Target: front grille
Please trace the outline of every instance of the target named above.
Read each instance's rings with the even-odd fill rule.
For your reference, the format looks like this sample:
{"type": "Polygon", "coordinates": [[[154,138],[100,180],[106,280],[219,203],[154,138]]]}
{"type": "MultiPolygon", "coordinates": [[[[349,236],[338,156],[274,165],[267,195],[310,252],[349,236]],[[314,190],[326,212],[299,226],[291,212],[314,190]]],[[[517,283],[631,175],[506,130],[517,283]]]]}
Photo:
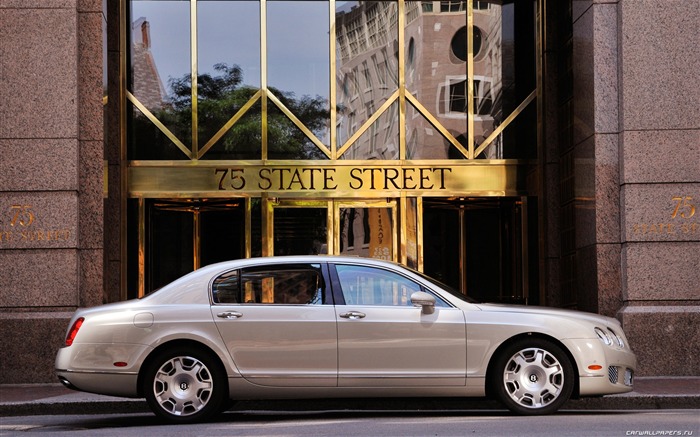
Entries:
{"type": "Polygon", "coordinates": [[[614,366],[610,366],[608,370],[609,378],[610,382],[613,384],[617,384],[618,380],[618,368],[614,366]]]}

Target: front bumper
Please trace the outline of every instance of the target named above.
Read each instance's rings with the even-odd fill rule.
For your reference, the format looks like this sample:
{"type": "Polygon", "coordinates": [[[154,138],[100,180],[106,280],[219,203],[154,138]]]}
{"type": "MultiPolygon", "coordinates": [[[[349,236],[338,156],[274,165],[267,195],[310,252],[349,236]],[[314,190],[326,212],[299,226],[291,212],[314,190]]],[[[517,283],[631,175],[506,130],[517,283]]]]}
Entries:
{"type": "Polygon", "coordinates": [[[574,356],[579,374],[579,395],[583,397],[625,393],[633,390],[633,382],[637,364],[636,355],[627,347],[622,348],[606,346],[597,339],[564,340],[564,343],[574,356]]]}

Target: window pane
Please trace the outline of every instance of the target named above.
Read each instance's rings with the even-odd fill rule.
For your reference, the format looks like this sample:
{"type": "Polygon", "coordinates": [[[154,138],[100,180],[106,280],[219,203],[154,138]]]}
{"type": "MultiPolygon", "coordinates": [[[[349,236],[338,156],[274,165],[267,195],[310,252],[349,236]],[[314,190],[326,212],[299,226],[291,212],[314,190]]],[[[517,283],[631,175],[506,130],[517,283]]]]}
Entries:
{"type": "MultiPolygon", "coordinates": [[[[336,6],[336,37],[337,41],[336,80],[338,117],[337,126],[338,144],[341,148],[398,88],[398,5],[396,1],[373,2],[347,1],[337,1],[336,6]]],[[[348,159],[398,159],[398,104],[393,104],[342,157],[348,159]]]]}
{"type": "Polygon", "coordinates": [[[323,303],[324,285],[319,264],[310,265],[286,266],[282,268],[252,268],[226,273],[215,280],[212,287],[214,302],[225,303],[283,304],[292,305],[319,305],[323,303]]]}
{"type": "MultiPolygon", "coordinates": [[[[491,2],[474,9],[474,26],[480,30],[481,36],[479,40],[480,50],[474,57],[474,105],[475,117],[474,138],[475,146],[479,146],[526,98],[536,87],[535,52],[535,20],[536,0],[507,1],[491,2]]],[[[536,152],[536,105],[532,103],[504,131],[479,157],[496,159],[534,157],[536,152]]]]}
{"type": "MultiPolygon", "coordinates": [[[[407,15],[403,31],[406,44],[406,89],[451,135],[460,140],[467,137],[466,87],[467,69],[466,27],[467,23],[466,5],[460,1],[444,1],[431,3],[429,7],[418,8],[418,2],[406,2],[406,8],[416,12],[407,15]]],[[[412,105],[406,104],[406,117],[407,159],[439,159],[462,158],[462,154],[444,138],[431,122],[412,105]]]]}
{"type": "MultiPolygon", "coordinates": [[[[128,89],[140,103],[144,106],[189,149],[191,144],[191,79],[190,56],[190,23],[189,2],[181,1],[131,1],[130,6],[131,24],[129,61],[130,65],[128,89]]],[[[187,159],[186,155],[179,150],[171,140],[136,107],[130,107],[130,118],[129,159],[187,159]]]]}
{"type": "MultiPolygon", "coordinates": [[[[330,90],[329,1],[268,1],[267,6],[267,43],[268,83],[270,91],[324,144],[329,148],[330,90]]],[[[290,130],[283,114],[281,118],[268,119],[269,136],[274,136],[279,130],[290,130]]],[[[326,159],[326,154],[304,151],[302,159],[326,159]]],[[[270,159],[289,159],[285,156],[273,156],[273,149],[271,144],[270,159]]],[[[311,143],[312,148],[319,148],[311,143]]],[[[270,107],[275,105],[270,101],[270,107]]]]}
{"type": "MultiPolygon", "coordinates": [[[[253,97],[260,87],[260,3],[256,1],[198,2],[198,120],[200,149],[204,147],[217,132],[253,97]]],[[[261,124],[259,114],[259,104],[249,110],[205,155],[204,159],[261,159],[261,124]]]]}
{"type": "Polygon", "coordinates": [[[412,306],[410,295],[422,289],[419,285],[395,273],[380,269],[364,266],[342,265],[335,265],[346,305],[369,305],[392,306],[412,306]]]}
{"type": "Polygon", "coordinates": [[[340,254],[347,255],[367,257],[386,260],[393,260],[393,233],[392,208],[372,207],[370,208],[340,208],[340,254]]]}

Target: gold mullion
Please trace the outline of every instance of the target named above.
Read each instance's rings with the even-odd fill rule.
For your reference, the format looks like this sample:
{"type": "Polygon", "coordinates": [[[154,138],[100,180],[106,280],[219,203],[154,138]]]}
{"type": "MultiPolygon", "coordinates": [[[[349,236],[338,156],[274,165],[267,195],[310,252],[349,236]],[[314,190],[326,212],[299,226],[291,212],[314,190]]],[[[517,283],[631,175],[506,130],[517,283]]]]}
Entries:
{"type": "Polygon", "coordinates": [[[422,218],[423,206],[423,197],[420,196],[416,197],[416,206],[415,210],[416,218],[416,234],[417,268],[418,271],[423,272],[424,270],[423,247],[423,222],[422,218]]]}
{"type": "Polygon", "coordinates": [[[190,0],[190,21],[191,67],[191,98],[192,120],[192,152],[190,157],[196,160],[199,156],[198,149],[198,84],[197,78],[198,74],[198,61],[197,38],[197,4],[196,0],[190,0]]]}
{"type": "Polygon", "coordinates": [[[225,134],[230,130],[230,129],[257,101],[261,97],[262,91],[258,90],[249,100],[246,104],[239,109],[233,117],[226,122],[222,127],[200,150],[196,159],[201,159],[203,155],[207,153],[212,146],[225,134]]]}
{"type": "Polygon", "coordinates": [[[201,222],[200,211],[196,209],[192,210],[193,216],[193,270],[197,270],[200,266],[201,262],[201,222]]]}
{"type": "Polygon", "coordinates": [[[493,131],[475,151],[475,156],[477,156],[508,126],[525,108],[536,97],[537,93],[537,89],[535,89],[500,125],[493,131]]]}
{"type": "Polygon", "coordinates": [[[335,226],[335,216],[333,206],[334,202],[332,200],[328,200],[325,205],[327,213],[327,254],[334,254],[335,248],[335,233],[336,235],[335,226]]]}
{"type": "Polygon", "coordinates": [[[145,222],[146,218],[145,203],[145,199],[141,196],[138,200],[138,259],[137,257],[138,267],[137,292],[139,298],[145,296],[145,253],[146,239],[145,222]]]}
{"type": "Polygon", "coordinates": [[[244,258],[251,258],[252,254],[252,205],[252,201],[250,197],[246,197],[244,201],[245,209],[244,213],[245,217],[245,239],[244,258]]]}
{"type": "Polygon", "coordinates": [[[399,200],[400,200],[399,206],[400,212],[399,216],[400,220],[400,228],[399,237],[400,243],[399,257],[400,255],[399,262],[404,265],[407,265],[407,261],[408,259],[406,251],[407,245],[407,224],[408,220],[407,211],[408,211],[406,193],[402,192],[399,200]]]}
{"type": "Polygon", "coordinates": [[[441,134],[445,138],[467,158],[469,154],[468,150],[442,125],[409,91],[406,91],[406,99],[434,126],[441,134]]]}
{"type": "Polygon", "coordinates": [[[329,0],[329,51],[330,67],[329,66],[330,101],[330,159],[334,160],[337,159],[337,132],[336,128],[337,118],[337,102],[335,76],[336,68],[336,41],[335,28],[336,24],[335,19],[335,0],[329,0]]]}
{"type": "Polygon", "coordinates": [[[314,144],[330,158],[331,154],[330,150],[296,117],[272,92],[271,93],[268,88],[266,92],[267,97],[306,135],[314,144]]]}
{"type": "Polygon", "coordinates": [[[127,99],[130,101],[153,123],[189,158],[192,159],[192,153],[170,130],[159,120],[132,94],[127,90],[126,95],[127,99]]]}
{"type": "Polygon", "coordinates": [[[405,57],[404,42],[405,14],[405,4],[404,0],[399,0],[398,7],[398,67],[399,81],[398,85],[399,91],[399,159],[406,159],[406,121],[405,80],[405,57]]]}
{"type": "Polygon", "coordinates": [[[339,159],[359,138],[388,108],[399,96],[399,90],[397,89],[380,107],[348,140],[340,149],[337,154],[339,159]]]}
{"type": "Polygon", "coordinates": [[[392,261],[398,262],[398,241],[402,236],[399,235],[399,225],[397,221],[397,205],[395,201],[387,202],[391,211],[393,227],[392,232],[392,250],[393,254],[392,257],[392,261]]]}
{"type": "MultiPolygon", "coordinates": [[[[261,59],[261,89],[267,92],[267,37],[267,28],[266,24],[267,18],[267,0],[260,0],[260,37],[261,59]]],[[[262,149],[261,153],[263,161],[268,158],[268,134],[267,130],[268,120],[268,93],[263,91],[261,98],[261,145],[262,149]]]]}
{"type": "Polygon", "coordinates": [[[473,87],[474,79],[473,50],[473,1],[467,1],[467,73],[467,87],[468,91],[467,112],[468,116],[467,123],[467,144],[468,150],[467,159],[474,159],[476,155],[474,151],[474,91],[473,87]]]}

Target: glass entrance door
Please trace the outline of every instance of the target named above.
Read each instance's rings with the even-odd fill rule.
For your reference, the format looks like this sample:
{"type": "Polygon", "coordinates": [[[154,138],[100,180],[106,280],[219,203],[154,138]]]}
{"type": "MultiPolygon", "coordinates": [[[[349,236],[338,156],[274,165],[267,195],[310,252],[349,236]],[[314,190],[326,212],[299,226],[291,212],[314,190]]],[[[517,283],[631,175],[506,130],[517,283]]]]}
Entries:
{"type": "Polygon", "coordinates": [[[537,259],[536,254],[529,253],[528,241],[527,198],[437,199],[424,199],[423,207],[424,233],[424,272],[480,301],[493,302],[526,303],[529,297],[530,282],[537,279],[530,274],[529,258],[537,259]]]}
{"type": "Polygon", "coordinates": [[[396,201],[358,201],[344,202],[336,201],[335,207],[336,249],[338,254],[359,256],[386,260],[397,261],[398,253],[397,222],[396,201]]]}
{"type": "Polygon", "coordinates": [[[330,239],[332,235],[332,223],[329,213],[328,201],[298,200],[268,200],[267,221],[268,225],[267,238],[263,237],[263,245],[266,249],[263,254],[276,256],[287,255],[328,254],[331,243],[330,239]]]}
{"type": "Polygon", "coordinates": [[[211,200],[203,199],[144,199],[139,201],[138,210],[138,235],[134,242],[138,244],[138,265],[135,265],[130,280],[136,293],[128,297],[136,297],[157,289],[182,276],[205,265],[227,260],[243,258],[246,256],[247,236],[250,232],[246,217],[246,199],[211,200]]]}

